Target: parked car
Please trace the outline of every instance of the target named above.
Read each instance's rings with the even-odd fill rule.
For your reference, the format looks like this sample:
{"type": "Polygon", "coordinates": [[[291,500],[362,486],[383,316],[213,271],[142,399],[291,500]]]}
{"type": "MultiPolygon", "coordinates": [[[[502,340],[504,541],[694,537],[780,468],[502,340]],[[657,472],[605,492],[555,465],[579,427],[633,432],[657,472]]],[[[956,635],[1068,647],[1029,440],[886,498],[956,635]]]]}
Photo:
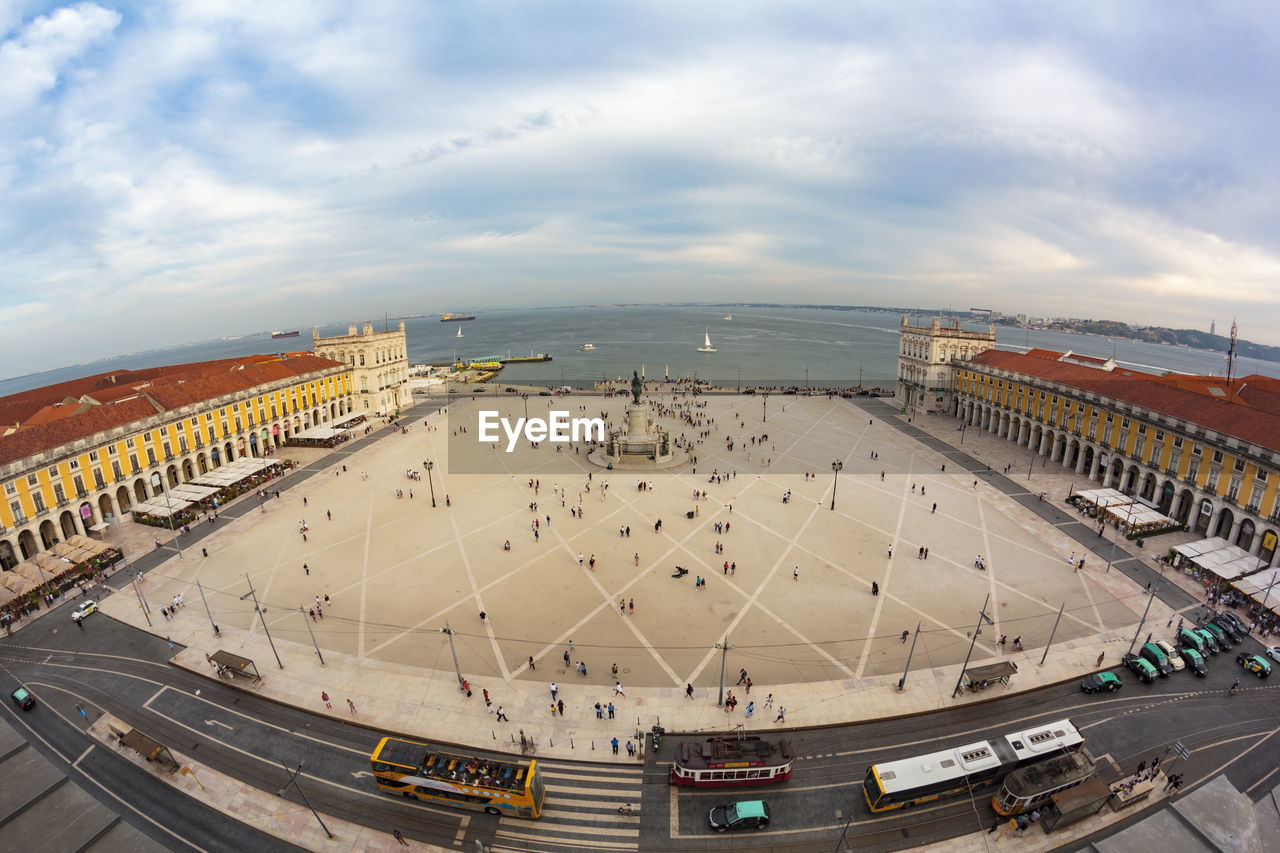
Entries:
{"type": "Polygon", "coordinates": [[[1233,646],[1239,643],[1244,635],[1231,621],[1220,616],[1209,620],[1209,624],[1223,631],[1229,641],[1233,646]]]}
{"type": "Polygon", "coordinates": [[[11,697],[15,703],[21,710],[28,711],[35,706],[35,699],[24,687],[19,687],[11,693],[11,697]]]}
{"type": "Polygon", "coordinates": [[[72,612],[72,620],[79,622],[88,615],[97,611],[97,606],[95,601],[91,600],[85,600],[72,612]]]}
{"type": "Polygon", "coordinates": [[[1177,636],[1177,641],[1181,647],[1193,649],[1203,656],[1209,654],[1208,646],[1204,639],[1193,629],[1188,628],[1180,631],[1177,636]]]}
{"type": "Polygon", "coordinates": [[[1199,652],[1193,649],[1185,648],[1181,652],[1181,658],[1187,668],[1199,677],[1205,677],[1208,671],[1204,656],[1199,652]]]}
{"type": "Polygon", "coordinates": [[[1254,673],[1259,678],[1264,678],[1270,675],[1271,665],[1266,659],[1259,655],[1247,654],[1239,654],[1236,659],[1238,663],[1248,672],[1254,673]]]}
{"type": "Polygon", "coordinates": [[[516,393],[517,391],[518,390],[514,387],[506,387],[505,390],[506,393],[516,393]]]}
{"type": "Polygon", "coordinates": [[[1202,630],[1208,631],[1215,639],[1220,649],[1224,651],[1228,650],[1235,645],[1225,630],[1210,620],[1202,625],[1202,630]]]}
{"type": "Polygon", "coordinates": [[[1185,663],[1173,645],[1167,641],[1162,640],[1158,640],[1153,643],[1164,653],[1175,672],[1184,670],[1185,663]]]}
{"type": "Polygon", "coordinates": [[[1247,636],[1249,632],[1248,626],[1232,611],[1223,611],[1218,618],[1226,619],[1236,626],[1237,632],[1243,636],[1247,636]]]}
{"type": "Polygon", "coordinates": [[[1139,680],[1145,683],[1151,683],[1158,677],[1158,673],[1155,667],[1140,656],[1129,653],[1122,656],[1122,664],[1128,668],[1137,676],[1139,680]]]}
{"type": "Polygon", "coordinates": [[[770,812],[767,804],[760,800],[751,800],[713,807],[709,813],[710,827],[719,833],[732,829],[740,829],[744,828],[765,829],[770,823],[770,812]]]}
{"type": "Polygon", "coordinates": [[[1280,646],[1271,646],[1267,648],[1267,654],[1274,660],[1280,662],[1280,646]]]}
{"type": "Polygon", "coordinates": [[[1210,655],[1216,655],[1224,649],[1218,642],[1214,635],[1205,629],[1201,628],[1196,628],[1192,629],[1196,635],[1200,637],[1210,655]]]}
{"type": "Polygon", "coordinates": [[[553,396],[553,392],[549,391],[540,391],[538,396],[548,397],[553,396]]]}
{"type": "Polygon", "coordinates": [[[1081,685],[1083,692],[1091,694],[1103,691],[1114,692],[1122,686],[1121,678],[1109,671],[1096,673],[1088,676],[1082,680],[1081,685]]]}
{"type": "Polygon", "coordinates": [[[1141,657],[1149,662],[1156,670],[1161,677],[1166,677],[1173,672],[1173,668],[1167,656],[1153,643],[1146,643],[1141,648],[1139,653],[1141,657]]]}

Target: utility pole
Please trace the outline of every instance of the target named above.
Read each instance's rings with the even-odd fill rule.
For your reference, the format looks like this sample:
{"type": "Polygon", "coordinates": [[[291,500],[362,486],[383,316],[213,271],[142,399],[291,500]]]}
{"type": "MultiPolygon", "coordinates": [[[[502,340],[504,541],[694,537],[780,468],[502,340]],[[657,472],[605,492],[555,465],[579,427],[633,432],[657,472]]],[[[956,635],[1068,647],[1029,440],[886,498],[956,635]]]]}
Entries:
{"type": "Polygon", "coordinates": [[[833,490],[831,504],[831,510],[835,511],[835,506],[836,488],[838,484],[838,475],[843,467],[843,463],[841,460],[837,460],[830,463],[833,471],[833,490]]]}
{"type": "Polygon", "coordinates": [[[902,692],[904,688],[907,675],[921,628],[921,623],[918,622],[916,631],[912,639],[912,643],[904,669],[904,674],[900,679],[897,686],[898,692],[902,692]]]}
{"type": "Polygon", "coordinates": [[[960,693],[965,672],[973,650],[977,638],[980,634],[983,623],[994,625],[994,621],[987,616],[985,611],[990,599],[990,593],[988,593],[984,602],[983,607],[979,614],[979,619],[971,643],[955,687],[953,691],[953,697],[960,693]]]}
{"type": "Polygon", "coordinates": [[[305,793],[297,783],[297,777],[300,773],[304,763],[300,761],[295,771],[290,771],[287,765],[282,761],[282,765],[289,776],[289,782],[277,792],[279,797],[283,797],[286,790],[291,786],[295,788],[302,797],[304,801],[324,830],[328,838],[332,839],[333,835],[329,830],[311,804],[305,793]]]}
{"type": "Polygon", "coordinates": [[[198,577],[196,580],[198,588],[214,633],[215,637],[220,637],[220,632],[218,627],[212,618],[211,612],[198,577]]]}
{"type": "Polygon", "coordinates": [[[432,507],[436,508],[436,500],[434,496],[434,487],[431,473],[434,466],[434,462],[430,460],[424,461],[424,466],[428,475],[428,481],[431,495],[432,507]]]}
{"type": "Polygon", "coordinates": [[[464,680],[461,675],[460,668],[453,639],[453,632],[446,621],[446,627],[440,630],[449,637],[449,642],[455,668],[456,675],[460,689],[465,689],[463,686],[464,680]]]}
{"type": "Polygon", "coordinates": [[[314,634],[307,619],[307,615],[305,607],[301,605],[299,607],[299,611],[302,616],[311,638],[322,667],[325,666],[324,660],[314,636],[314,634]]]}
{"type": "Polygon", "coordinates": [[[1061,606],[1058,614],[1048,642],[1046,644],[1045,649],[1039,665],[1043,666],[1047,658],[1047,654],[1055,636],[1065,605],[1065,600],[1061,606]]]}
{"type": "Polygon", "coordinates": [[[240,596],[240,600],[244,600],[248,598],[252,597],[254,602],[254,607],[260,617],[266,636],[277,661],[279,668],[283,670],[283,665],[280,659],[271,637],[269,631],[263,612],[260,607],[256,598],[256,592],[248,575],[246,572],[246,579],[249,584],[250,592],[240,596]]]}
{"type": "Polygon", "coordinates": [[[729,646],[726,633],[723,643],[717,643],[715,647],[722,651],[722,660],[719,689],[719,695],[717,705],[722,707],[724,700],[724,685],[727,650],[736,646],[729,646]]]}

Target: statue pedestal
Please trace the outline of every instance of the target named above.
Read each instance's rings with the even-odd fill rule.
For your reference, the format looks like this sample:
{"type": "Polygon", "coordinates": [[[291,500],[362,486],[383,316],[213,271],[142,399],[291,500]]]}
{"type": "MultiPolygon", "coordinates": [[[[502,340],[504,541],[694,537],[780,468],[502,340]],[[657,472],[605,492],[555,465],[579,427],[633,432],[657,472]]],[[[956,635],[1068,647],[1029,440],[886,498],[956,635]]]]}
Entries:
{"type": "Polygon", "coordinates": [[[595,464],[616,468],[664,468],[684,461],[687,455],[683,452],[675,452],[667,432],[659,427],[650,427],[646,408],[638,403],[627,408],[626,427],[612,430],[606,440],[604,452],[592,452],[587,458],[595,464]]]}

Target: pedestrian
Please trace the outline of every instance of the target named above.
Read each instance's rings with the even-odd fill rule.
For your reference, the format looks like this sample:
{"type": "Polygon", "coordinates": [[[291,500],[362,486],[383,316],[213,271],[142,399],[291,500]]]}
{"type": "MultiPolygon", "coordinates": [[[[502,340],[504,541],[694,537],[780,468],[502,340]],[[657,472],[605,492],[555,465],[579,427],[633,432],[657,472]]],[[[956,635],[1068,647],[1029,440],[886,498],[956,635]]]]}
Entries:
{"type": "Polygon", "coordinates": [[[640,559],[637,551],[634,555],[634,565],[638,567],[640,559]]]}
{"type": "Polygon", "coordinates": [[[799,573],[798,566],[794,568],[793,573],[793,579],[798,582],[798,577],[799,573]]]}
{"type": "Polygon", "coordinates": [[[326,709],[332,709],[332,706],[329,695],[324,691],[322,691],[321,698],[324,705],[326,709]]]}
{"type": "Polygon", "coordinates": [[[748,677],[745,683],[745,693],[749,694],[752,684],[752,680],[748,677]]]}
{"type": "Polygon", "coordinates": [[[393,836],[401,845],[405,846],[409,846],[402,833],[399,829],[393,829],[393,836]]]}
{"type": "Polygon", "coordinates": [[[528,656],[528,666],[531,671],[535,671],[536,668],[533,656],[528,656]]]}
{"type": "Polygon", "coordinates": [[[936,505],[936,502],[932,504],[931,514],[936,513],[937,503],[936,505]]]}
{"type": "Polygon", "coordinates": [[[634,757],[635,753],[635,746],[629,739],[626,743],[626,749],[629,757],[634,757]]]}
{"type": "Polygon", "coordinates": [[[887,553],[888,558],[892,559],[893,549],[893,545],[889,544],[887,549],[888,555],[887,553]]]}
{"type": "Polygon", "coordinates": [[[615,737],[610,740],[612,749],[612,753],[615,755],[619,754],[619,740],[615,737]]]}
{"type": "Polygon", "coordinates": [[[564,704],[563,700],[557,700],[553,706],[553,707],[557,709],[560,716],[564,716],[564,704]]]}
{"type": "Polygon", "coordinates": [[[872,584],[871,592],[873,596],[878,596],[879,592],[879,587],[878,583],[873,581],[872,584]]]}
{"type": "Polygon", "coordinates": [[[1100,653],[1097,658],[1096,662],[1096,666],[1100,667],[1101,666],[1105,656],[1105,653],[1100,653]]]}
{"type": "Polygon", "coordinates": [[[487,688],[482,690],[482,695],[485,702],[486,706],[490,705],[491,703],[489,695],[487,688]]]}
{"type": "Polygon", "coordinates": [[[630,615],[634,615],[634,598],[628,600],[628,611],[630,615]]]}
{"type": "Polygon", "coordinates": [[[327,510],[326,511],[327,519],[331,521],[332,517],[331,511],[327,510]]]}
{"type": "Polygon", "coordinates": [[[901,635],[901,640],[902,644],[905,644],[909,636],[909,630],[904,629],[901,635]]]}
{"type": "Polygon", "coordinates": [[[735,684],[739,685],[743,684],[747,679],[748,674],[745,668],[740,668],[740,675],[739,679],[735,684]]]}
{"type": "Polygon", "coordinates": [[[550,689],[552,700],[555,701],[557,696],[558,686],[555,682],[550,682],[550,689]]]}
{"type": "Polygon", "coordinates": [[[693,697],[694,690],[691,683],[687,683],[685,692],[688,699],[692,699],[693,697]]]}
{"type": "Polygon", "coordinates": [[[595,711],[597,719],[603,719],[603,706],[598,701],[594,706],[595,711]]]}
{"type": "Polygon", "coordinates": [[[496,719],[499,721],[509,721],[505,714],[502,706],[498,706],[496,714],[496,719]]]}
{"type": "Polygon", "coordinates": [[[356,707],[351,699],[348,698],[346,701],[350,712],[352,715],[356,715],[357,713],[356,707]]]}
{"type": "Polygon", "coordinates": [[[771,708],[773,705],[773,698],[772,693],[769,693],[764,704],[765,707],[771,708]]]}
{"type": "MultiPolygon", "coordinates": [[[[608,719],[614,719],[615,713],[615,708],[614,703],[610,702],[607,707],[608,719]]],[[[615,751],[616,754],[616,748],[615,751]]]]}
{"type": "Polygon", "coordinates": [[[785,722],[785,706],[779,706],[777,717],[776,716],[775,723],[781,722],[785,722]]]}
{"type": "Polygon", "coordinates": [[[615,683],[615,695],[625,696],[620,681],[615,683]]]}
{"type": "Polygon", "coordinates": [[[570,658],[570,652],[566,649],[563,654],[563,659],[566,666],[570,666],[571,663],[570,658]]]}
{"type": "Polygon", "coordinates": [[[305,576],[309,576],[309,568],[308,564],[304,562],[303,567],[305,576]]]}

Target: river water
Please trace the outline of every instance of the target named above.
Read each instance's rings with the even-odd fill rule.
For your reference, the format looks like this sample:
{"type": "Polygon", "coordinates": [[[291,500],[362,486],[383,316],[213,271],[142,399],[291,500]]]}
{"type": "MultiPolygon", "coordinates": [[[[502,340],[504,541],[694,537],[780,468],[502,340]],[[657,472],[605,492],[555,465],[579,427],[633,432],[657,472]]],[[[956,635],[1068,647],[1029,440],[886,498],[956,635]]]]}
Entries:
{"type": "MultiPolygon", "coordinates": [[[[474,321],[442,323],[438,317],[405,320],[410,363],[446,362],[456,357],[475,360],[546,352],[553,356],[552,362],[512,365],[503,370],[500,381],[527,384],[582,386],[599,379],[626,376],[643,367],[647,379],[694,376],[726,385],[855,385],[893,387],[901,314],[807,308],[614,306],[482,312],[474,321]],[[698,353],[708,333],[716,353],[698,353]],[[588,352],[579,348],[589,342],[596,348],[588,352]]],[[[1153,372],[1225,373],[1223,354],[1124,340],[1056,332],[997,327],[997,344],[1004,349],[1046,348],[1102,357],[1112,356],[1125,365],[1153,372]]],[[[115,370],[311,348],[310,328],[298,338],[276,341],[267,334],[246,335],[236,340],[215,340],[104,359],[96,362],[0,381],[0,396],[85,375],[115,370]]],[[[1280,377],[1280,363],[1247,359],[1237,364],[1237,376],[1255,372],[1280,377]]],[[[346,333],[345,325],[320,327],[322,337],[346,333]]],[[[926,325],[924,317],[911,320],[926,325]]]]}

